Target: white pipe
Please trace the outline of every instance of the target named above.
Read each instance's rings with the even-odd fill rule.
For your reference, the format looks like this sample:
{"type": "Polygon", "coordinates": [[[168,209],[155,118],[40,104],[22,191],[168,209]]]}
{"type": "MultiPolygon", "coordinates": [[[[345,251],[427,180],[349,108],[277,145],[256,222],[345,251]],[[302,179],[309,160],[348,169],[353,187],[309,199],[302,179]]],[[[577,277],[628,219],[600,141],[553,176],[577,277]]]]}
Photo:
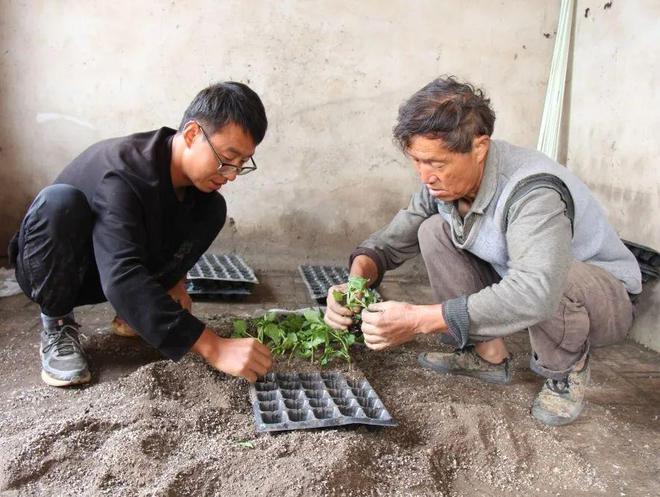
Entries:
{"type": "Polygon", "coordinates": [[[560,136],[566,76],[570,49],[570,42],[571,30],[573,22],[574,0],[562,0],[552,61],[548,82],[545,101],[539,134],[537,149],[544,153],[554,160],[558,158],[560,136]]]}

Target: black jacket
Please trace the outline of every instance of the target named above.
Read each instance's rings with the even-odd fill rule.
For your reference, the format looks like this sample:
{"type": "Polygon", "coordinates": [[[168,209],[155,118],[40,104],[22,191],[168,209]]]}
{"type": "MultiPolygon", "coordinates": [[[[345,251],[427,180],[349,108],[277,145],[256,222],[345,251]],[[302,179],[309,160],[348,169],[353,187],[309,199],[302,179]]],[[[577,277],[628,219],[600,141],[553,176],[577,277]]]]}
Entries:
{"type": "Polygon", "coordinates": [[[177,360],[188,351],[206,326],[173,301],[166,292],[181,278],[213,240],[224,222],[227,207],[223,198],[218,192],[203,193],[193,187],[187,188],[184,201],[180,202],[175,195],[171,180],[170,168],[172,139],[176,131],[168,127],[157,130],[103,141],[92,145],[63,170],[54,182],[72,185],[84,193],[95,216],[92,239],[94,254],[104,294],[120,316],[150,344],[172,359],[177,360]]]}

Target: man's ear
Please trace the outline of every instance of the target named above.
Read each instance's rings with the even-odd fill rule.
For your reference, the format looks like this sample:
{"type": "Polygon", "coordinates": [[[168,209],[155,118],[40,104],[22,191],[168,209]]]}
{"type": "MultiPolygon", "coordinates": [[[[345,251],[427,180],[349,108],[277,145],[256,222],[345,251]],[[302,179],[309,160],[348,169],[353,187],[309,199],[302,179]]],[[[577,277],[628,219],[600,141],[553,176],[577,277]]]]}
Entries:
{"type": "Polygon", "coordinates": [[[475,153],[477,162],[480,163],[485,161],[489,149],[490,143],[490,137],[487,135],[482,135],[474,138],[473,143],[473,152],[475,153]]]}
{"type": "Polygon", "coordinates": [[[199,126],[195,121],[190,121],[185,124],[182,134],[187,147],[190,148],[197,136],[200,132],[199,126]]]}

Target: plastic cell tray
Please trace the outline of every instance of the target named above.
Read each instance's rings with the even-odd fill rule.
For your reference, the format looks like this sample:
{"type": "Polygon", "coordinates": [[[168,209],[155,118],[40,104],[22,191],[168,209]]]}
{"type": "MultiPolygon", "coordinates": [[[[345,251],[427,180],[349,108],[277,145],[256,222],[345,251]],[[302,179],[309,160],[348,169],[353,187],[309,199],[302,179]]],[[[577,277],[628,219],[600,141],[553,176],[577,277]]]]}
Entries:
{"type": "Polygon", "coordinates": [[[250,394],[257,431],[262,432],[284,431],[319,428],[356,424],[376,426],[397,426],[396,422],[384,406],[378,395],[366,379],[348,379],[340,372],[323,372],[321,373],[269,373],[250,387],[250,394]]]}
{"type": "Polygon", "coordinates": [[[654,279],[660,278],[660,254],[655,250],[649,247],[631,242],[626,240],[622,240],[629,250],[633,253],[639,264],[642,276],[643,284],[654,279]]]}
{"type": "Polygon", "coordinates": [[[345,267],[336,266],[300,265],[299,271],[312,299],[318,303],[324,305],[327,297],[328,290],[331,286],[341,284],[348,281],[349,273],[345,267]]]}
{"type": "Polygon", "coordinates": [[[228,297],[235,296],[239,297],[250,295],[252,287],[259,282],[253,271],[239,255],[224,255],[207,253],[203,255],[187,274],[187,289],[189,294],[203,296],[223,296],[228,297]]]}

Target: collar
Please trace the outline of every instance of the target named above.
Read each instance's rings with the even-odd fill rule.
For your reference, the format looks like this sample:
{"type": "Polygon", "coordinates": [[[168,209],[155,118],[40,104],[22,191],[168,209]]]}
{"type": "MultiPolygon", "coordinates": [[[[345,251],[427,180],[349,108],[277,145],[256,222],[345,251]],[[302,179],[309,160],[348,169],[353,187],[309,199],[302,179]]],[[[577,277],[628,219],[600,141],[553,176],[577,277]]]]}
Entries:
{"type": "Polygon", "coordinates": [[[484,171],[477,195],[470,209],[471,212],[482,214],[488,206],[496,193],[497,187],[497,178],[499,167],[499,156],[496,141],[491,140],[488,153],[484,167],[484,171]]]}

